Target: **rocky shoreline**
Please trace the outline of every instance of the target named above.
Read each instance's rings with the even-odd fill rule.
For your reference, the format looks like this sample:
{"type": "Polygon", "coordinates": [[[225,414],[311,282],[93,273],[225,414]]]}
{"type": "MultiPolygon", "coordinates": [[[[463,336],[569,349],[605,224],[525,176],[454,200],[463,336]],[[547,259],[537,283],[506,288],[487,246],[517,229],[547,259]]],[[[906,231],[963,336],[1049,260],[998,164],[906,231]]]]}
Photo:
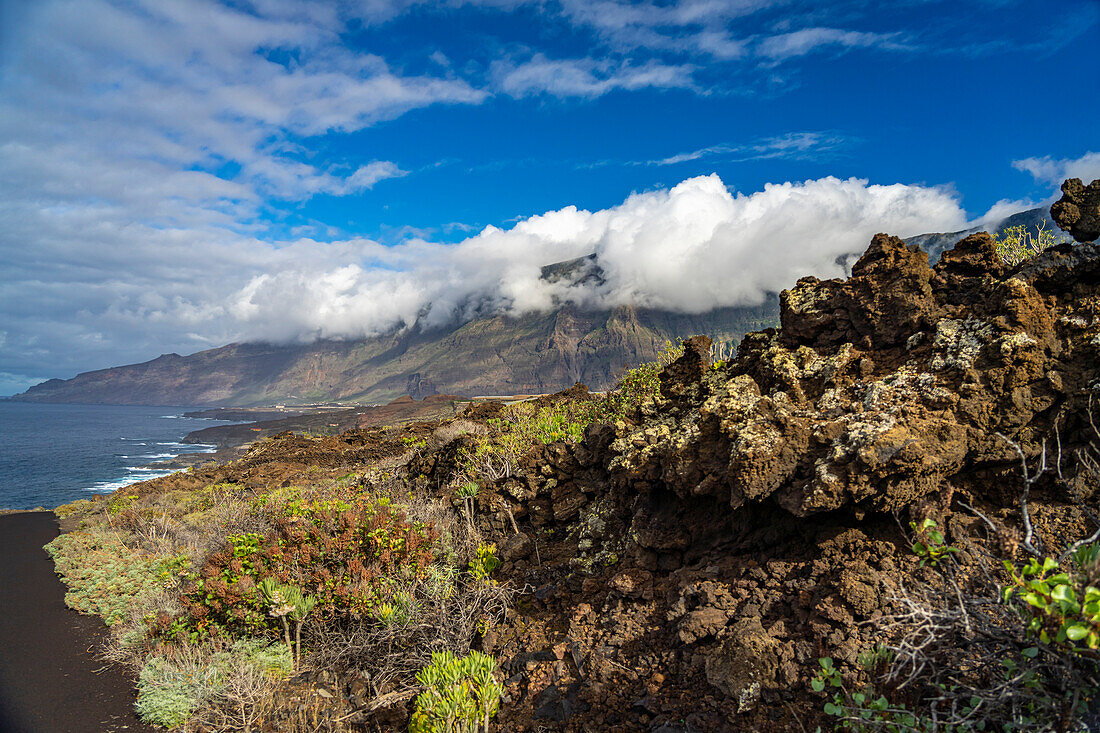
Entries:
{"type": "Polygon", "coordinates": [[[386,405],[355,406],[337,405],[319,405],[306,408],[215,408],[184,413],[185,417],[243,421],[239,424],[211,426],[190,433],[180,441],[185,444],[212,444],[218,448],[213,452],[184,453],[168,460],[149,463],[142,467],[154,470],[185,469],[211,462],[222,464],[239,458],[252,443],[283,433],[304,433],[312,435],[334,435],[347,430],[453,416],[471,402],[452,395],[434,395],[418,401],[408,397],[399,398],[386,405]]]}

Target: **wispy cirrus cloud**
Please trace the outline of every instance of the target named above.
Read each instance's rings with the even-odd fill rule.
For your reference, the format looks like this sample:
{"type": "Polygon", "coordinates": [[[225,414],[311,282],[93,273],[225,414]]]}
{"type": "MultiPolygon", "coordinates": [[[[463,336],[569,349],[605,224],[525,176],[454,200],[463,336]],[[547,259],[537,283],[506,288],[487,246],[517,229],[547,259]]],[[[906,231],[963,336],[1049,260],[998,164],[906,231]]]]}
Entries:
{"type": "Polygon", "coordinates": [[[653,51],[669,51],[707,56],[720,60],[738,59],[746,53],[745,39],[737,36],[729,26],[732,21],[777,6],[787,4],[786,0],[685,0],[659,4],[652,2],[626,2],[618,0],[562,0],[561,12],[573,25],[589,29],[612,48],[627,53],[641,49],[653,51]]]}
{"type": "Polygon", "coordinates": [[[554,96],[594,98],[616,90],[632,91],[646,88],[659,89],[697,89],[692,74],[695,68],[689,64],[670,65],[651,60],[640,65],[634,65],[628,60],[617,62],[590,58],[568,59],[551,59],[538,52],[528,60],[518,63],[501,61],[494,64],[495,87],[514,98],[546,93],[554,96]]]}
{"type": "Polygon", "coordinates": [[[824,49],[845,50],[856,48],[874,48],[893,51],[914,50],[914,45],[906,41],[901,33],[883,33],[859,31],[825,27],[812,27],[768,37],[760,41],[756,47],[757,54],[771,60],[778,61],[801,56],[824,49]]]}
{"type": "Polygon", "coordinates": [[[740,161],[779,158],[796,158],[813,157],[818,158],[852,143],[851,139],[835,132],[794,132],[783,135],[770,137],[748,144],[718,144],[645,162],[649,165],[665,166],[705,159],[715,158],[730,159],[740,161]]]}

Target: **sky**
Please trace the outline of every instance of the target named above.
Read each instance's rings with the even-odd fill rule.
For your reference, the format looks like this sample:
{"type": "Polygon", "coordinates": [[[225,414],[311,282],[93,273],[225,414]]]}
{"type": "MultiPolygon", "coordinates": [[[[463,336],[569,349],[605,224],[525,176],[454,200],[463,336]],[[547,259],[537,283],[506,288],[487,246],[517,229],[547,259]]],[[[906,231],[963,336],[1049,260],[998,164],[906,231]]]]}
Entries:
{"type": "Polygon", "coordinates": [[[690,312],[754,302],[808,274],[834,278],[879,230],[903,236],[964,228],[1051,201],[1063,177],[1100,178],[1100,58],[1093,52],[1100,21],[1098,0],[646,0],[352,0],[321,2],[278,0],[0,0],[0,395],[18,392],[44,379],[248,340],[292,342],[383,334],[418,323],[439,326],[489,311],[525,312],[569,300],[590,308],[632,304],[690,312]],[[607,280],[577,288],[539,281],[539,266],[596,252],[607,280]]]}

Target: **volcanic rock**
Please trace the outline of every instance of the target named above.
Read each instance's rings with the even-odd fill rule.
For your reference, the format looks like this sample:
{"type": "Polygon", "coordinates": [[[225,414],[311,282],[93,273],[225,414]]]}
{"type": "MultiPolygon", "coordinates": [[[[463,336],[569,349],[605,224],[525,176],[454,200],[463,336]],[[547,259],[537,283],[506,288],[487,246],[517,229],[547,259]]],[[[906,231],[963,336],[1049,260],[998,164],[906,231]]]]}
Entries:
{"type": "Polygon", "coordinates": [[[1091,242],[1100,237],[1100,180],[1095,180],[1086,186],[1080,179],[1074,178],[1064,181],[1061,187],[1063,194],[1060,200],[1054,203],[1051,208],[1051,216],[1061,229],[1067,231],[1079,242],[1091,242]]]}
{"type": "Polygon", "coordinates": [[[781,295],[782,332],[766,331],[746,336],[735,362],[717,370],[701,371],[694,349],[662,373],[662,392],[679,400],[695,394],[692,410],[671,421],[665,416],[660,434],[643,425],[619,437],[613,445],[612,471],[619,481],[643,488],[656,481],[684,500],[709,495],[733,508],[770,499],[797,516],[849,508],[861,511],[895,511],[943,489],[961,474],[1004,461],[1009,447],[995,435],[1002,432],[1034,451],[1050,427],[1050,409],[1081,400],[1082,391],[1097,378],[1100,317],[1094,282],[1100,282],[1100,261],[1096,246],[1059,248],[1006,274],[987,233],[965,238],[933,268],[923,254],[893,237],[877,235],[847,281],[806,278],[781,295]]]}

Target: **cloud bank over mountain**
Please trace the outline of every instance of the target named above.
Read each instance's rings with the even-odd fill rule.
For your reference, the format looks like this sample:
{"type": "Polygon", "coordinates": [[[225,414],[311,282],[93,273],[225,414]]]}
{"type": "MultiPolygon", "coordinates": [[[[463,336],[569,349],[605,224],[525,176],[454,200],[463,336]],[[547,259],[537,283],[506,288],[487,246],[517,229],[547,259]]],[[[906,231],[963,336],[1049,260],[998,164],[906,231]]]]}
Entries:
{"type": "Polygon", "coordinates": [[[524,219],[508,230],[491,227],[453,246],[416,240],[390,247],[360,240],[340,245],[351,261],[317,261],[308,256],[313,244],[300,243],[302,255],[290,268],[258,275],[220,306],[246,337],[283,341],[322,338],[355,338],[415,324],[438,325],[488,310],[514,312],[549,309],[562,300],[593,308],[632,305],[696,313],[722,306],[755,304],[806,275],[833,277],[843,275],[842,261],[861,252],[873,234],[882,231],[907,236],[926,231],[952,231],[966,227],[966,217],[951,191],[920,186],[868,184],[865,180],[834,178],[770,185],[755,194],[731,193],[716,174],[686,180],[670,189],[633,194],[616,207],[590,212],[572,206],[524,219]],[[595,253],[605,282],[551,283],[540,279],[541,265],[595,253]]]}
{"type": "MultiPolygon", "coordinates": [[[[22,316],[9,322],[5,338],[33,345],[42,333],[66,340],[77,358],[145,335],[145,346],[193,342],[195,350],[238,340],[286,342],[375,335],[415,324],[440,325],[488,312],[544,310],[563,300],[594,309],[626,304],[697,313],[719,306],[760,303],[766,292],[783,289],[803,275],[840,276],[844,259],[858,254],[878,230],[906,236],[930,230],[949,231],[965,227],[966,216],[952,190],[912,185],[873,185],[864,180],[832,178],[770,185],[754,193],[731,193],[716,174],[688,179],[671,188],[632,194],[618,205],[593,212],[569,206],[521,220],[507,230],[491,226],[456,244],[414,238],[392,246],[361,238],[327,242],[308,239],[274,243],[221,231],[171,230],[82,219],[87,250],[82,258],[68,253],[64,280],[8,282],[5,291],[22,316]],[[605,276],[603,283],[549,283],[539,278],[542,265],[595,253],[605,276]]],[[[37,251],[18,264],[29,277],[37,251]]],[[[66,236],[60,231],[57,256],[66,236]]],[[[66,229],[79,223],[62,219],[66,229]]]]}
{"type": "MultiPolygon", "coordinates": [[[[732,194],[716,175],[688,179],[670,189],[633,194],[616,207],[590,212],[572,206],[524,219],[508,230],[492,227],[454,245],[415,239],[391,247],[360,239],[326,244],[304,239],[267,252],[271,265],[222,297],[181,297],[145,315],[161,320],[190,321],[195,313],[208,323],[219,323],[227,338],[283,342],[370,336],[419,323],[430,326],[466,320],[484,312],[545,310],[564,300],[595,309],[627,304],[686,312],[701,312],[720,306],[755,304],[804,275],[840,276],[843,259],[861,252],[872,235],[881,229],[904,236],[924,231],[961,229],[967,218],[949,190],[905,185],[879,186],[859,180],[824,179],[771,185],[761,192],[732,194]],[[595,253],[606,278],[603,283],[549,283],[540,279],[541,265],[595,253]]],[[[240,263],[230,263],[218,279],[231,282],[240,263]]]]}

